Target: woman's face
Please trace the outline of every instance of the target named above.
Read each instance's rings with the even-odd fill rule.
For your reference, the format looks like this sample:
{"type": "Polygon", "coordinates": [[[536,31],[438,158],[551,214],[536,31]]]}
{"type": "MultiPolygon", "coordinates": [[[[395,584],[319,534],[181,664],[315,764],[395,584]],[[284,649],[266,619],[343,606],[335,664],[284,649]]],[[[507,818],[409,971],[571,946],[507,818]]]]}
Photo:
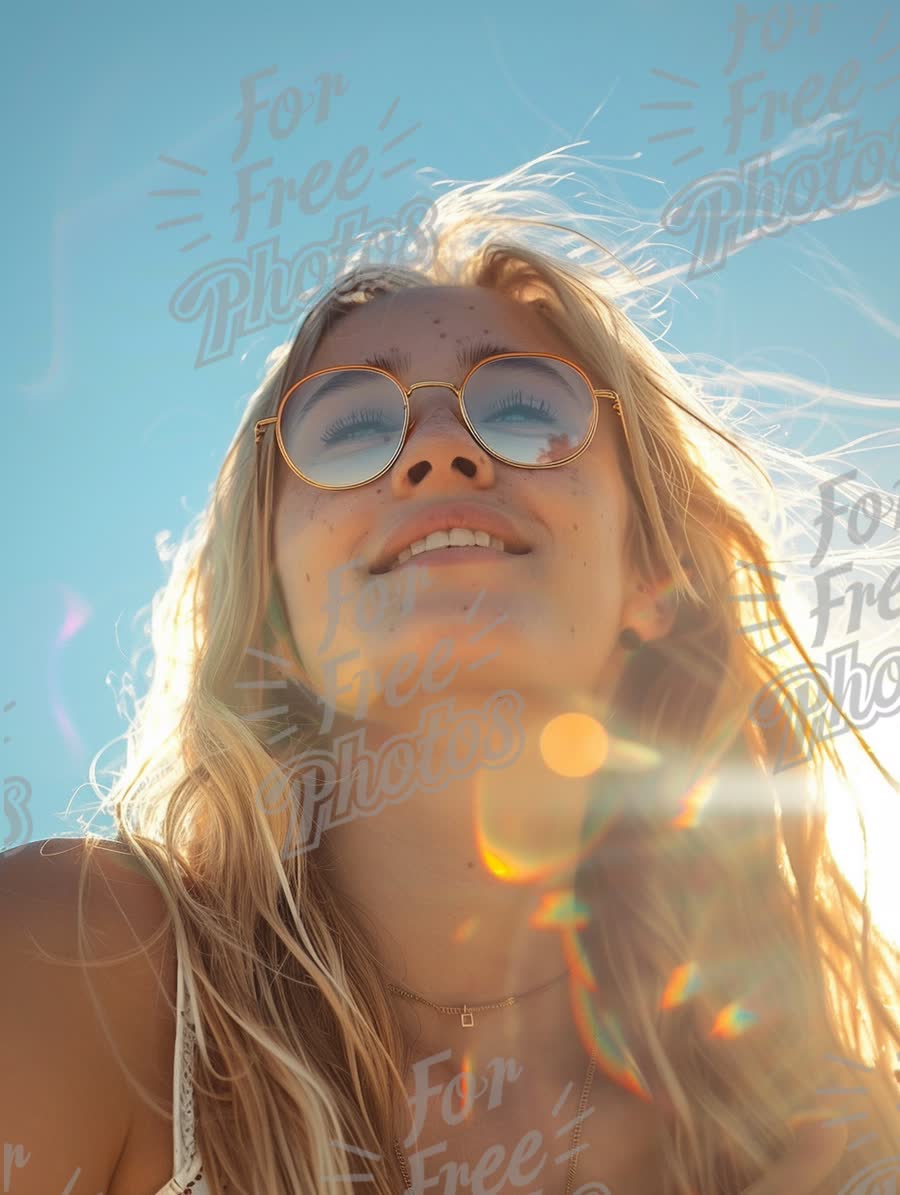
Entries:
{"type": "MultiPolygon", "coordinates": [[[[607,694],[624,661],[616,640],[623,626],[636,627],[645,639],[654,633],[652,605],[625,561],[624,543],[629,499],[613,439],[622,432],[610,403],[601,399],[598,427],[589,448],[572,462],[550,469],[520,469],[489,456],[469,434],[451,389],[425,386],[410,396],[415,427],[390,470],[376,481],[348,491],[321,491],[297,477],[281,461],[275,513],[275,561],[296,646],[318,692],[343,712],[391,725],[417,721],[423,705],[466,693],[486,696],[510,688],[530,702],[545,700],[554,709],[575,708],[578,701],[607,694]],[[457,501],[508,520],[528,554],[483,557],[430,566],[428,552],[407,566],[374,576],[370,571],[389,538],[410,518],[457,501]]],[[[322,340],[307,371],[364,362],[372,354],[403,353],[400,382],[445,380],[459,386],[467,370],[456,359],[461,350],[483,341],[508,351],[554,353],[571,360],[571,351],[533,309],[481,287],[442,287],[406,290],[377,298],[350,311],[322,340]]],[[[594,387],[603,387],[605,379],[591,376],[594,387]]]]}

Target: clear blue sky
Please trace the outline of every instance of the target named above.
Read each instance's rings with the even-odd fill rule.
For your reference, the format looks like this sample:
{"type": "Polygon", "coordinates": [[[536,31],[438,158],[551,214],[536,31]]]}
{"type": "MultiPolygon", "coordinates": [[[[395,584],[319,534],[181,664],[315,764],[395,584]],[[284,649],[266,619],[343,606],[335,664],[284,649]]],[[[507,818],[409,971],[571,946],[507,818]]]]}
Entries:
{"type": "MultiPolygon", "coordinates": [[[[792,111],[813,112],[818,72],[822,98],[845,63],[858,58],[859,74],[831,92],[864,130],[889,130],[898,113],[900,17],[880,0],[824,5],[818,32],[812,5],[794,5],[797,27],[786,33],[777,16],[749,25],[741,60],[727,76],[735,8],[725,3],[632,0],[609,4],[504,2],[452,4],[271,4],[258,11],[224,0],[183,6],[163,0],[152,8],[103,4],[11,7],[2,50],[5,280],[4,359],[6,562],[2,706],[4,776],[21,775],[32,785],[32,838],[77,832],[77,820],[59,816],[87,776],[90,756],[124,730],[106,675],[119,685],[141,630],[134,617],[163,578],[154,539],[167,529],[175,540],[201,505],[268,351],[288,335],[289,325],[270,325],[236,340],[233,351],[197,369],[201,323],[176,321],[168,305],[188,275],[267,238],[264,204],[255,204],[244,240],[235,242],[238,167],[272,157],[254,180],[257,190],[278,176],[303,179],[317,160],[340,162],[358,145],[368,146],[372,177],[358,200],[331,193],[319,213],[304,214],[288,201],[278,228],[283,256],[331,235],[337,217],[366,202],[371,217],[391,215],[423,187],[414,172],[430,165],[444,178],[472,180],[499,174],[582,135],[590,140],[577,153],[622,160],[617,164],[660,180],[671,195],[702,174],[728,168],[789,138],[792,111]],[[306,100],[321,75],[343,76],[346,87],[320,125],[305,111],[290,136],[273,138],[265,123],[278,94],[296,87],[306,100]],[[746,86],[747,103],[774,89],[772,137],[765,139],[765,105],[745,117],[739,149],[728,153],[729,81],[758,72],[766,78],[746,86]],[[257,97],[268,102],[238,163],[242,80],[258,73],[257,97]],[[153,197],[151,190],[197,187],[198,198],[153,197]],[[157,224],[193,213],[202,219],[160,231],[157,224]],[[682,126],[696,131],[681,138],[651,139],[682,126]],[[643,104],[691,102],[691,109],[653,109],[643,104]],[[420,127],[393,148],[388,142],[415,123],[420,127]],[[702,144],[704,152],[673,166],[673,161],[702,144]],[[160,155],[199,168],[190,172],[162,161],[160,155]]],[[[669,340],[676,348],[742,362],[774,363],[832,385],[897,396],[900,242],[895,198],[757,242],[676,294],[669,340]],[[851,271],[868,301],[895,326],[877,325],[810,276],[809,249],[819,245],[851,271]]],[[[661,211],[665,190],[622,175],[623,195],[661,211]]],[[[869,465],[888,486],[900,470],[877,456],[869,465]]],[[[290,93],[279,110],[284,129],[292,114],[290,93]]],[[[76,809],[94,801],[87,786],[74,801],[76,809]]]]}

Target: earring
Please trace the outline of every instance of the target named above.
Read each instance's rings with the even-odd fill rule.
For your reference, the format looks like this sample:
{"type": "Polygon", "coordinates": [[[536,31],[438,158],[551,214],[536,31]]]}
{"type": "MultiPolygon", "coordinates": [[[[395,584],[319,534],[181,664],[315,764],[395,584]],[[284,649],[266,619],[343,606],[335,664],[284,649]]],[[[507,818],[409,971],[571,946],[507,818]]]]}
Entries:
{"type": "Polygon", "coordinates": [[[643,642],[638,632],[631,628],[627,627],[622,629],[619,635],[619,643],[622,648],[631,653],[641,647],[643,642]]]}

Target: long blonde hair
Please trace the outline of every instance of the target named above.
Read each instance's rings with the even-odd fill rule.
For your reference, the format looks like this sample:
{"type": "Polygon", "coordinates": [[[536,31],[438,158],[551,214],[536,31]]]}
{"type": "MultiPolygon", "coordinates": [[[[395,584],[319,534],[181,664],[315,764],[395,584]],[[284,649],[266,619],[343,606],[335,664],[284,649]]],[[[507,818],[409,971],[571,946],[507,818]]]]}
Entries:
{"type": "MultiPolygon", "coordinates": [[[[128,759],[103,805],[163,895],[188,973],[198,1037],[194,1073],[197,1137],[211,1190],[329,1194],[352,1187],[321,1176],[352,1173],[360,1164],[338,1141],[383,1157],[370,1167],[377,1195],[394,1195],[403,1182],[388,1143],[407,1129],[392,1122],[405,1052],[365,926],[331,894],[320,850],[283,857],[291,810],[267,808],[256,798],[289,756],[320,746],[315,707],[296,689],[279,711],[258,681],[277,676],[294,654],[281,612],[272,560],[272,516],[281,464],[273,435],[257,449],[252,428],[304,372],[324,334],[353,306],[406,287],[473,284],[534,305],[586,366],[622,396],[620,459],[634,501],[627,547],[646,575],[666,584],[678,610],[671,634],[634,654],[616,696],[614,717],[622,734],[660,751],[670,762],[661,783],[629,794],[627,811],[598,784],[598,814],[609,824],[580,871],[578,897],[598,912],[578,938],[584,960],[602,981],[585,999],[593,1025],[615,1025],[650,1086],[671,1109],[659,1189],[679,1193],[744,1189],[789,1142],[788,1117],[814,1104],[830,1052],[869,1068],[861,1077],[880,1137],[846,1156],[840,1182],[900,1146],[892,1061],[899,1047],[900,957],[837,866],[826,838],[822,771],[842,766],[835,744],[821,739],[783,678],[785,667],[814,668],[774,589],[775,543],[764,524],[776,505],[764,463],[776,449],[729,425],[727,404],[718,406],[639,329],[634,293],[653,289],[556,210],[540,213],[552,197],[544,174],[528,187],[519,173],[478,187],[458,187],[435,200],[426,223],[430,261],[412,244],[415,266],[357,264],[307,313],[293,342],[273,354],[218,474],[208,506],[171,557],[171,576],[152,604],[152,679],[128,733],[128,759]],[[744,1031],[714,1031],[727,1009],[745,1011],[744,1031]],[[762,690],[775,695],[773,718],[752,715],[762,690]],[[764,633],[742,633],[748,594],[764,633]],[[806,764],[779,773],[786,742],[806,764]],[[673,998],[672,979],[691,975],[690,996],[673,998]],[[267,746],[289,724],[293,733],[267,746]]],[[[782,449],[778,460],[802,471],[803,459],[782,449]]]]}

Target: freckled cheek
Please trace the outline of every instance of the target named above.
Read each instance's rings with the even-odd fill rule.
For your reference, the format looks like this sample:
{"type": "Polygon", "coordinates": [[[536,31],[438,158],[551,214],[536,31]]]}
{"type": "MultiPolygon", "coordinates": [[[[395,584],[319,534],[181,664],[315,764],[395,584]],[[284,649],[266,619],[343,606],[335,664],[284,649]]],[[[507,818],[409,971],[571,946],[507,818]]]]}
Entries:
{"type": "Polygon", "coordinates": [[[288,616],[296,629],[299,623],[305,624],[327,598],[327,541],[320,526],[304,512],[287,503],[276,521],[273,540],[275,569],[279,578],[288,616]]]}
{"type": "Polygon", "coordinates": [[[280,552],[293,558],[292,563],[318,561],[324,564],[329,558],[329,548],[337,523],[334,510],[330,508],[325,495],[307,489],[300,490],[292,488],[285,494],[276,516],[275,540],[280,552]]]}
{"type": "Polygon", "coordinates": [[[350,539],[348,528],[360,526],[361,515],[348,510],[345,504],[331,495],[288,491],[276,517],[274,541],[275,562],[281,582],[287,608],[305,661],[312,645],[319,643],[334,617],[329,611],[334,604],[336,590],[340,592],[342,617],[346,619],[353,608],[351,595],[364,581],[349,567],[351,558],[357,560],[365,554],[365,544],[350,539]]]}

